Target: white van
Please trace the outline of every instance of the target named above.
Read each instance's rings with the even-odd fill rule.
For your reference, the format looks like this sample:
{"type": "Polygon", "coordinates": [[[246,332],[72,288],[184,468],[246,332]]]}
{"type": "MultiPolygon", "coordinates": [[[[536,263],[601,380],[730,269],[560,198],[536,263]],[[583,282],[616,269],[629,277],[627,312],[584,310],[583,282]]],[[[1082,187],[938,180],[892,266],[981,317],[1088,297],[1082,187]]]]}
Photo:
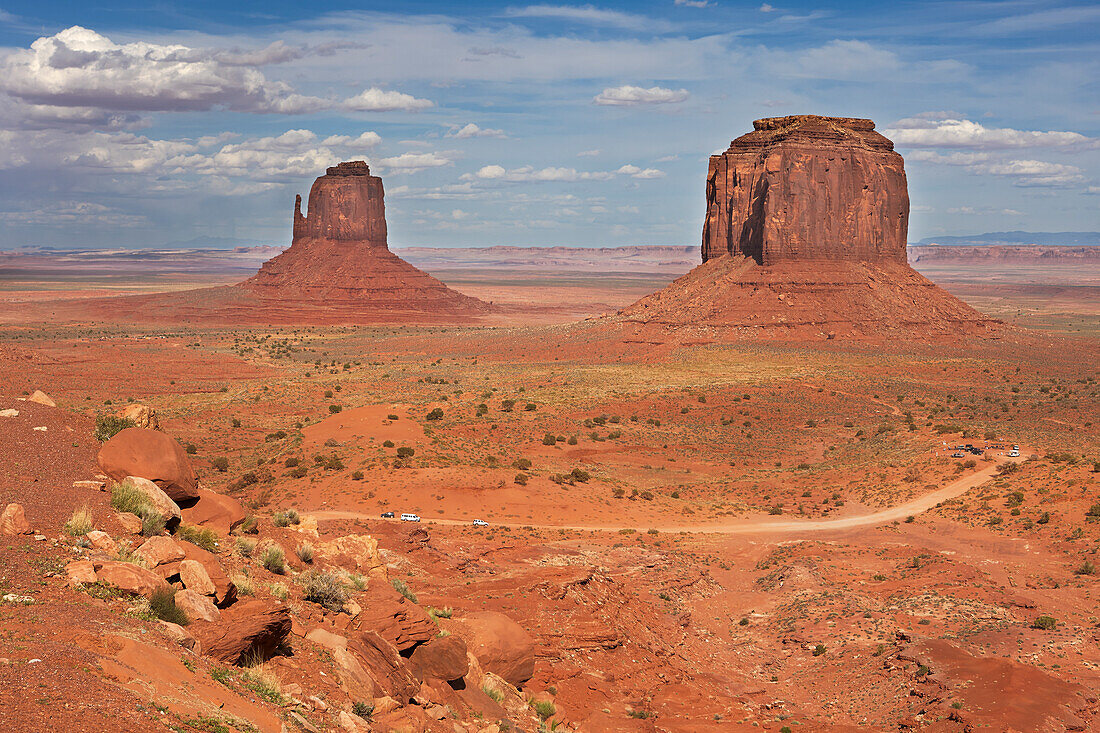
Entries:
{"type": "Polygon", "coordinates": [[[1018,449],[1012,449],[1008,454],[1008,456],[1012,458],[1019,457],[1020,453],[1018,449]]]}
{"type": "Polygon", "coordinates": [[[402,513],[400,519],[401,521],[410,522],[420,522],[421,520],[417,514],[413,513],[402,513]]]}

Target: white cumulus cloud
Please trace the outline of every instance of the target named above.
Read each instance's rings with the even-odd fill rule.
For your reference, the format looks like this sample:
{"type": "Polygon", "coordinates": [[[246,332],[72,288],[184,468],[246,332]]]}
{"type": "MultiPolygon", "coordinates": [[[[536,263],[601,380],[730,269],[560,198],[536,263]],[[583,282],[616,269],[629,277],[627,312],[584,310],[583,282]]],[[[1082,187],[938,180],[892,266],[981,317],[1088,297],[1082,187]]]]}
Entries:
{"type": "Polygon", "coordinates": [[[474,123],[468,123],[466,125],[447,133],[446,136],[461,139],[479,137],[506,138],[504,131],[499,129],[482,128],[474,123]]]}
{"type": "Polygon", "coordinates": [[[462,179],[467,181],[482,180],[496,180],[510,182],[570,182],[592,180],[604,181],[613,179],[617,176],[627,176],[638,179],[651,179],[663,177],[665,172],[651,168],[644,169],[631,164],[627,164],[614,171],[580,171],[571,167],[552,167],[536,168],[532,166],[524,166],[512,169],[507,169],[500,165],[486,165],[474,173],[463,174],[462,179]]]}
{"type": "Polygon", "coordinates": [[[989,128],[977,122],[964,119],[930,119],[915,117],[901,120],[883,132],[899,146],[922,148],[944,148],[985,150],[1040,147],[1071,148],[1099,147],[1100,141],[1072,131],[1032,131],[1007,128],[989,128]]]}
{"type": "Polygon", "coordinates": [[[123,112],[192,111],[222,108],[243,112],[296,114],[328,108],[328,101],[298,94],[286,83],[269,80],[256,69],[218,60],[216,53],[197,50],[181,45],[161,45],[144,42],[118,44],[90,29],[74,26],[51,36],[38,38],[29,48],[8,54],[0,67],[0,90],[27,104],[112,110],[123,112]]]}
{"type": "Polygon", "coordinates": [[[629,85],[606,88],[599,94],[593,98],[593,102],[598,105],[613,106],[635,106],[640,105],[677,103],[685,101],[690,95],[686,89],[670,89],[657,86],[646,88],[629,85]]]}
{"type": "Polygon", "coordinates": [[[445,155],[434,152],[427,152],[421,153],[408,152],[395,156],[383,158],[377,161],[391,171],[398,172],[413,173],[430,168],[442,167],[453,164],[453,160],[445,155]]]}
{"type": "Polygon", "coordinates": [[[358,111],[372,111],[376,112],[393,111],[407,111],[414,112],[433,107],[434,103],[430,100],[417,98],[407,94],[392,90],[384,90],[376,87],[372,87],[344,101],[344,105],[347,109],[358,111]]]}

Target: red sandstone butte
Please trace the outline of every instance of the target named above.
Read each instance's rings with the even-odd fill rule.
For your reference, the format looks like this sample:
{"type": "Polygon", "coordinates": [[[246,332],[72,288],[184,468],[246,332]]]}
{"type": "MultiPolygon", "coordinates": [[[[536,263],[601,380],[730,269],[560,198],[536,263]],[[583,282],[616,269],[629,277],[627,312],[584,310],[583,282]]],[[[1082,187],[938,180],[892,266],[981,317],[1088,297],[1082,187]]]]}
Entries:
{"type": "Polygon", "coordinates": [[[906,263],[906,241],[909,204],[903,159],[870,120],[806,115],[756,120],[753,131],[734,140],[726,152],[710,157],[706,189],[707,209],[702,241],[702,264],[665,288],[638,301],[605,321],[626,342],[655,343],[742,340],[886,339],[996,335],[999,325],[921,276],[906,263]]]}
{"type": "Polygon", "coordinates": [[[803,115],[755,120],[754,131],[736,138],[725,153],[711,156],[707,180],[707,209],[702,238],[702,261],[724,254],[741,254],[764,266],[786,261],[829,260],[906,263],[906,242],[909,202],[903,157],[894,150],[892,142],[874,130],[874,122],[868,119],[844,118],[803,115]]]}
{"type": "Polygon", "coordinates": [[[351,306],[382,310],[477,314],[489,311],[489,304],[457,292],[396,256],[388,249],[383,186],[381,178],[371,175],[368,165],[362,161],[350,161],[327,169],[326,175],[317,178],[310,191],[307,216],[301,213],[301,196],[296,197],[291,248],[263,264],[258,274],[238,286],[268,301],[304,301],[344,307],[351,306]]]}

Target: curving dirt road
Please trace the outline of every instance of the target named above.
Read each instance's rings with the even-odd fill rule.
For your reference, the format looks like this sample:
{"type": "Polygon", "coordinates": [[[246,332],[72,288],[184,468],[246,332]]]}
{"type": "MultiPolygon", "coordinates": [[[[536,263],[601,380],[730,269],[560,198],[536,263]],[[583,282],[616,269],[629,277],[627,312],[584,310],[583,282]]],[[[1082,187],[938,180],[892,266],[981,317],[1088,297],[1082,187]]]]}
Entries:
{"type": "MultiPolygon", "coordinates": [[[[675,533],[684,532],[706,534],[782,534],[841,530],[872,525],[886,524],[922,513],[942,502],[959,496],[991,479],[997,471],[997,463],[986,468],[963,477],[939,489],[902,504],[868,514],[827,520],[786,520],[767,517],[744,519],[722,525],[649,525],[642,527],[599,525],[540,525],[529,522],[513,523],[491,523],[495,526],[522,527],[535,527],[543,529],[566,529],[582,531],[618,531],[622,529],[646,530],[652,528],[662,532],[675,533]]],[[[318,520],[347,519],[374,520],[377,516],[358,512],[337,510],[320,510],[309,513],[318,520]]],[[[470,520],[424,519],[425,524],[454,525],[469,525],[470,520]]],[[[1024,461],[1026,457],[1007,460],[1014,462],[1024,461]]]]}

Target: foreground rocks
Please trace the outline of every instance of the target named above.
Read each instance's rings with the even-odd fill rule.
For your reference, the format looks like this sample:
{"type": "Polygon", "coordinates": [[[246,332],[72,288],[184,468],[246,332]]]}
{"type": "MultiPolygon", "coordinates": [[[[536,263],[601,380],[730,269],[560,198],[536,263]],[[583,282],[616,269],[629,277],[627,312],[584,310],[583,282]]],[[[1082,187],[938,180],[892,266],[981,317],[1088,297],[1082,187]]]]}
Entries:
{"type": "Polygon", "coordinates": [[[198,480],[189,458],[183,448],[177,441],[158,431],[136,427],[122,430],[104,444],[100,450],[97,459],[99,467],[114,480],[121,481],[130,476],[147,479],[161,488],[170,499],[177,503],[199,499],[198,480]]]}
{"type": "Polygon", "coordinates": [[[445,628],[464,637],[470,651],[476,656],[484,670],[494,673],[512,685],[521,685],[534,674],[535,650],[534,640],[520,625],[504,614],[492,611],[482,611],[469,613],[445,622],[445,628]]]}
{"type": "Polygon", "coordinates": [[[194,622],[188,629],[200,643],[204,654],[227,664],[239,664],[252,659],[264,660],[273,656],[277,649],[285,643],[291,629],[291,618],[289,609],[281,604],[274,605],[258,600],[236,602],[231,608],[222,612],[219,622],[194,622]]]}
{"type": "Polygon", "coordinates": [[[0,534],[5,535],[15,535],[30,534],[32,530],[26,518],[22,505],[16,503],[12,503],[7,505],[0,515],[0,534]]]}

